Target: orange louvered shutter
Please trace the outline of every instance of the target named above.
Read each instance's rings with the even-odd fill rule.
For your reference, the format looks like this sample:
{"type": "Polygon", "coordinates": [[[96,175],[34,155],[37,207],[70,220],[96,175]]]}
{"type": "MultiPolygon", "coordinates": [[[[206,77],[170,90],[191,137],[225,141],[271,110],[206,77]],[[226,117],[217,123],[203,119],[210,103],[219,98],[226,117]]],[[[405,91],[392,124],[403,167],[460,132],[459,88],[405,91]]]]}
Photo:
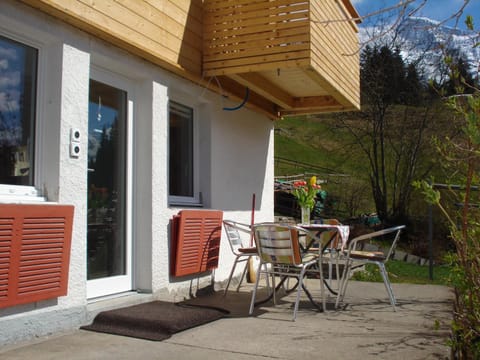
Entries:
{"type": "Polygon", "coordinates": [[[195,274],[211,270],[218,267],[218,263],[223,215],[223,211],[213,210],[182,210],[173,220],[172,238],[173,242],[172,247],[175,251],[175,260],[173,265],[172,263],[173,276],[181,276],[195,274]]]}
{"type": "Polygon", "coordinates": [[[48,205],[4,204],[0,207],[0,308],[54,298],[67,294],[71,237],[74,207],[67,205],[48,205]]]}

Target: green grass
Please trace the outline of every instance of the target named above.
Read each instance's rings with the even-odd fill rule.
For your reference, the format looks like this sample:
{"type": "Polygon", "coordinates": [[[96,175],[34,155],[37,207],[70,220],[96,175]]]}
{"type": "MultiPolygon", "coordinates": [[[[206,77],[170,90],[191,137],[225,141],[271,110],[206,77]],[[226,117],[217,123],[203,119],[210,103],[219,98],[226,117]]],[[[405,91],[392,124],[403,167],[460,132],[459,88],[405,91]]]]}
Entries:
{"type": "MultiPolygon", "coordinates": [[[[434,266],[433,271],[433,280],[429,280],[429,265],[422,266],[401,261],[391,260],[386,263],[387,270],[391,282],[394,283],[430,284],[441,285],[449,285],[450,268],[447,266],[434,266]]],[[[367,264],[365,271],[359,271],[354,274],[352,278],[355,280],[364,281],[368,281],[383,282],[377,266],[372,264],[367,264]]]]}
{"type": "MultiPolygon", "coordinates": [[[[289,118],[277,122],[275,126],[277,130],[275,134],[275,156],[331,169],[335,169],[336,173],[345,173],[355,176],[359,172],[364,172],[364,155],[355,151],[351,152],[351,139],[350,135],[343,131],[339,131],[333,132],[326,124],[321,121],[304,118],[289,118]]],[[[291,169],[276,169],[275,175],[293,175],[288,171],[291,169]]]]}
{"type": "MultiPolygon", "coordinates": [[[[332,119],[323,118],[319,119],[304,117],[292,117],[275,122],[275,156],[334,170],[335,173],[342,173],[350,176],[338,177],[320,173],[316,175],[327,182],[321,186],[329,193],[330,198],[335,200],[333,217],[341,218],[350,211],[345,204],[352,199],[360,201],[353,215],[374,212],[376,208],[371,195],[369,179],[370,169],[366,157],[358,147],[350,134],[344,130],[330,126],[332,119]]],[[[433,280],[429,280],[429,266],[423,266],[392,260],[386,263],[391,281],[395,283],[434,284],[448,285],[450,268],[443,266],[435,266],[433,270],[433,280]]],[[[382,281],[376,265],[369,265],[366,272],[358,273],[353,275],[360,280],[371,281],[382,281]]],[[[275,162],[275,176],[299,174],[303,171],[295,167],[275,162]]],[[[414,213],[426,213],[425,206],[422,199],[412,205],[417,209],[414,213]]],[[[399,108],[399,113],[403,113],[403,108],[399,108]]],[[[402,118],[399,114],[396,118],[402,118]]]]}

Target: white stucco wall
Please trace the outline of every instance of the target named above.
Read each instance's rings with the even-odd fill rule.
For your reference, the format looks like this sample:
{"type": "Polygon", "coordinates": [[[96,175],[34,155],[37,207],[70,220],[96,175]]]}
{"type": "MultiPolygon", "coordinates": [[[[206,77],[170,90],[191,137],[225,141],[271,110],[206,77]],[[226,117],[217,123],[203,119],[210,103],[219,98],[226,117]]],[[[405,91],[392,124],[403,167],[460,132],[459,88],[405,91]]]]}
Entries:
{"type": "MultiPolygon", "coordinates": [[[[197,278],[174,279],[170,275],[169,221],[181,208],[168,206],[168,100],[173,99],[194,108],[199,125],[200,181],[204,207],[223,210],[225,218],[249,223],[251,216],[252,194],[256,194],[255,221],[273,221],[273,123],[265,117],[245,108],[235,111],[224,111],[221,107],[237,105],[218,95],[171,74],[145,61],[113,47],[29,7],[12,0],[4,0],[0,5],[0,34],[40,48],[38,114],[38,171],[36,185],[48,201],[75,205],[75,213],[67,296],[38,303],[0,309],[0,345],[77,327],[85,322],[88,302],[86,293],[87,179],[88,90],[92,64],[125,78],[132,84],[134,102],[132,218],[134,288],[158,296],[170,295],[175,300],[176,294],[188,289],[197,278]],[[83,151],[78,159],[69,156],[70,128],[78,128],[84,135],[81,140],[83,151]]],[[[233,259],[223,237],[219,267],[214,273],[216,283],[226,281],[233,259]]],[[[201,279],[210,282],[210,273],[201,279]]]]}
{"type": "MultiPolygon", "coordinates": [[[[252,198],[255,193],[255,203],[254,218],[255,222],[268,221],[273,221],[274,198],[273,135],[273,124],[269,121],[265,121],[262,116],[246,111],[239,111],[227,112],[218,107],[214,112],[215,124],[212,128],[212,168],[211,195],[212,207],[224,210],[224,218],[239,221],[247,224],[251,223],[252,209],[252,198]]],[[[226,242],[225,234],[223,234],[219,265],[215,275],[216,281],[222,281],[227,278],[234,258],[226,242]]],[[[236,105],[227,103],[228,107],[236,105]]]]}

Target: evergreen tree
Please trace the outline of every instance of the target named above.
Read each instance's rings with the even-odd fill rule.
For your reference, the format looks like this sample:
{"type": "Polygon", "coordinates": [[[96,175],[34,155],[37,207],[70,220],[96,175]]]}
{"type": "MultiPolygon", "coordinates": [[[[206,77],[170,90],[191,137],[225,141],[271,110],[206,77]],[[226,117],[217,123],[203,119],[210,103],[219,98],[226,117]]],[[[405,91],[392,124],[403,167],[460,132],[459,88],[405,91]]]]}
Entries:
{"type": "Polygon", "coordinates": [[[425,87],[422,83],[416,65],[412,64],[407,65],[406,73],[404,91],[404,97],[403,102],[407,105],[418,106],[422,104],[425,93],[425,87]]]}

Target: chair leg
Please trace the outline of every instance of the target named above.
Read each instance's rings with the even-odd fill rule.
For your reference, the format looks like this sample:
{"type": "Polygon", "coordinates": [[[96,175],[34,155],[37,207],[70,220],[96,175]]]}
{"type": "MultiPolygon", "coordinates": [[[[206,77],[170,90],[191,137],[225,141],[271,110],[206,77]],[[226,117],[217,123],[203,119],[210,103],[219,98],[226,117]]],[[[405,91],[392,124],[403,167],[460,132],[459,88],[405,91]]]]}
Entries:
{"type": "Polygon", "coordinates": [[[336,277],[337,291],[339,291],[340,287],[341,278],[340,273],[339,259],[339,255],[337,251],[335,251],[335,255],[336,273],[336,277]]]}
{"type": "Polygon", "coordinates": [[[345,295],[348,282],[350,276],[351,268],[350,262],[346,261],[348,262],[345,262],[344,267],[340,281],[335,306],[335,308],[338,308],[340,302],[344,302],[343,301],[345,295]]]}
{"type": "Polygon", "coordinates": [[[322,308],[323,312],[326,312],[326,307],[325,288],[323,272],[323,269],[322,262],[320,259],[319,263],[320,287],[322,302],[322,308]]]}
{"type": "MultiPolygon", "coordinates": [[[[260,278],[261,269],[263,264],[262,263],[260,260],[257,271],[257,275],[254,288],[252,294],[250,307],[249,311],[249,315],[251,315],[253,312],[255,304],[255,300],[258,286],[260,278]]],[[[268,272],[267,275],[268,277],[268,272]]]]}
{"type": "Polygon", "coordinates": [[[237,256],[232,267],[227,283],[226,287],[224,291],[224,296],[226,296],[229,286],[237,264],[239,258],[237,256]]]}
{"type": "Polygon", "coordinates": [[[386,289],[389,296],[390,302],[392,306],[394,311],[396,311],[396,300],[389,279],[384,263],[379,262],[377,264],[380,270],[384,283],[386,289]]]}
{"type": "Polygon", "coordinates": [[[329,279],[329,285],[332,289],[332,252],[330,251],[328,262],[328,269],[329,275],[328,273],[329,279]]]}
{"type": "Polygon", "coordinates": [[[305,268],[302,268],[302,269],[298,277],[298,285],[295,303],[294,308],[293,321],[296,321],[296,317],[299,305],[300,298],[301,292],[303,288],[302,286],[303,284],[303,279],[305,275],[305,268]]]}
{"type": "Polygon", "coordinates": [[[245,277],[248,267],[248,259],[244,259],[243,261],[245,261],[245,265],[243,270],[242,275],[238,284],[236,291],[239,292],[239,290],[243,281],[244,281],[245,277]]]}
{"type": "MultiPolygon", "coordinates": [[[[276,287],[275,274],[272,273],[272,287],[273,297],[274,307],[276,304],[276,287]]],[[[268,274],[267,272],[267,276],[268,278],[268,274]]]]}
{"type": "MultiPolygon", "coordinates": [[[[271,291],[272,291],[270,287],[270,283],[268,271],[267,264],[264,264],[265,274],[266,279],[267,291],[268,295],[270,295],[271,291]]],[[[260,276],[260,274],[257,275],[260,276]]]]}

